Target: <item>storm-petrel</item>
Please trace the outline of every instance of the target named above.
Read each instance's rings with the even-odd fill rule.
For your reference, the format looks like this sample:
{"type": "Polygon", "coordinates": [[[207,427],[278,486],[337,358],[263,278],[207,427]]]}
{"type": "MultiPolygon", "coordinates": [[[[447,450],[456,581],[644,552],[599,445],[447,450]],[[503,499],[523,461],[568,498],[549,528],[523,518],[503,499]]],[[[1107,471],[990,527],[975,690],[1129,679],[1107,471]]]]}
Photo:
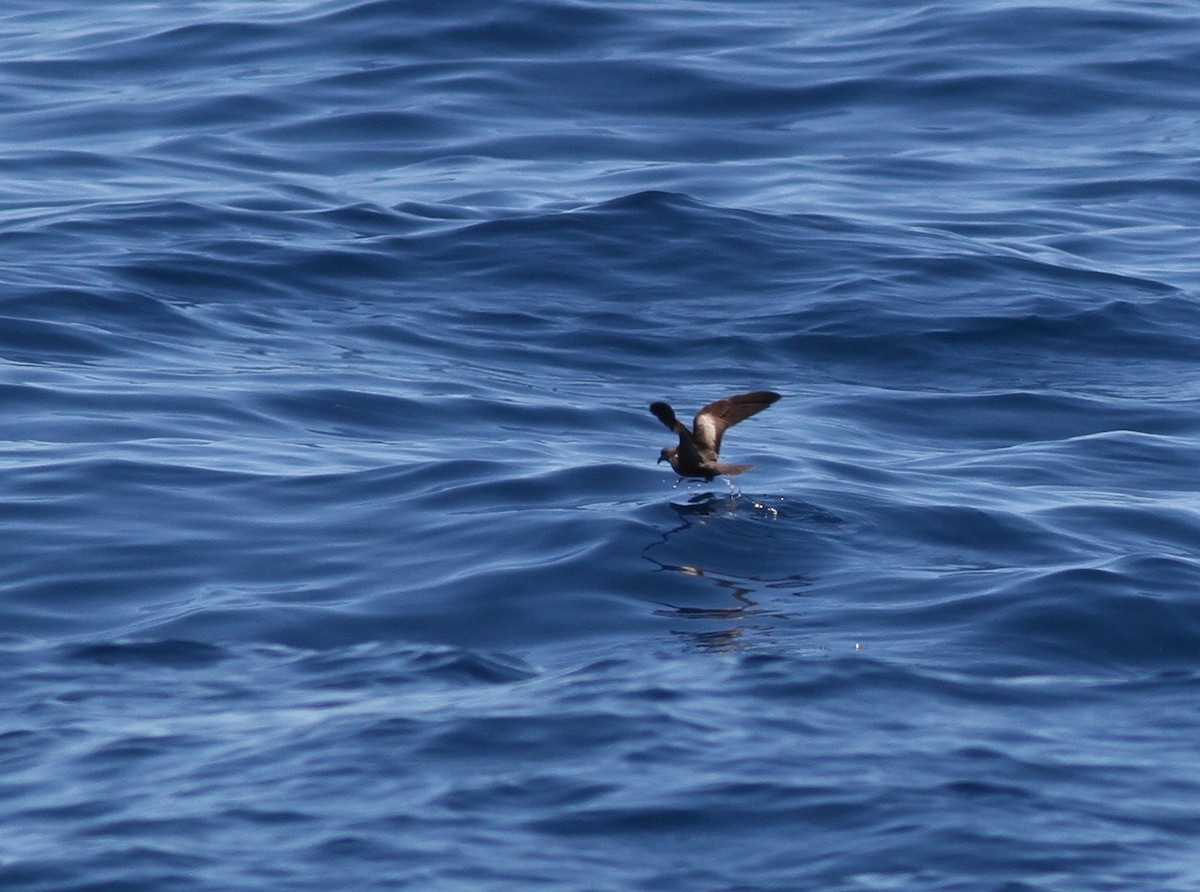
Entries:
{"type": "Polygon", "coordinates": [[[753,465],[720,463],[718,459],[722,436],[727,428],[765,409],[780,398],[780,393],[761,391],[734,395],[708,404],[696,414],[691,432],[676,417],[670,405],[662,401],[650,404],[650,411],[669,429],[679,435],[678,448],[665,447],[661,451],[658,462],[666,460],[680,477],[699,477],[710,483],[716,475],[736,475],[750,469],[753,465]]]}

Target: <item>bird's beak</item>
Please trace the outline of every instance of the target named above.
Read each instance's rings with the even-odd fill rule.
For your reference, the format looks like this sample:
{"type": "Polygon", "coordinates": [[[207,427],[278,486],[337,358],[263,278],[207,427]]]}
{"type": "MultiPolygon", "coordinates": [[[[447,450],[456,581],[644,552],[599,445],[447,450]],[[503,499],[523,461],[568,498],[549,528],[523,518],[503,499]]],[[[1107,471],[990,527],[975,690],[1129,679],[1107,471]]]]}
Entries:
{"type": "Polygon", "coordinates": [[[664,460],[663,456],[660,455],[656,461],[656,464],[662,463],[663,459],[664,460]]]}

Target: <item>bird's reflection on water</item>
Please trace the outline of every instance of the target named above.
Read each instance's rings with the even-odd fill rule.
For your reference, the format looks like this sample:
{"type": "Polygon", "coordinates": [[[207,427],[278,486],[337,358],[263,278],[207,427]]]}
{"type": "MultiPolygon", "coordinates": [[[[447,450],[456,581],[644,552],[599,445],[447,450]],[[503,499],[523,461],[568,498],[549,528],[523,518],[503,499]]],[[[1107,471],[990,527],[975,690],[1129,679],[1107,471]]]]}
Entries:
{"type": "Polygon", "coordinates": [[[708,630],[672,629],[672,633],[686,638],[695,646],[705,650],[726,651],[739,649],[746,622],[752,616],[757,622],[771,617],[784,618],[785,614],[761,609],[759,602],[752,597],[755,592],[770,588],[803,588],[811,582],[799,574],[776,579],[719,572],[696,563],[673,563],[659,558],[654,554],[681,533],[699,526],[706,526],[716,519],[737,518],[770,522],[780,520],[784,499],[761,499],[745,496],[734,487],[728,493],[706,492],[691,495],[684,501],[674,500],[668,506],[680,517],[681,523],[663,532],[659,540],[643,548],[643,556],[660,570],[708,580],[717,588],[729,593],[729,604],[719,607],[694,607],[659,601],[655,615],[694,620],[717,621],[722,627],[708,630]]]}
{"type": "MultiPolygon", "coordinates": [[[[669,506],[686,521],[682,526],[689,526],[688,519],[715,516],[731,516],[748,511],[761,517],[774,520],[779,518],[779,507],[768,505],[764,502],[744,495],[730,483],[730,490],[726,493],[706,492],[694,494],[682,501],[670,501],[669,506]]],[[[775,500],[781,504],[784,501],[780,498],[775,500]]]]}

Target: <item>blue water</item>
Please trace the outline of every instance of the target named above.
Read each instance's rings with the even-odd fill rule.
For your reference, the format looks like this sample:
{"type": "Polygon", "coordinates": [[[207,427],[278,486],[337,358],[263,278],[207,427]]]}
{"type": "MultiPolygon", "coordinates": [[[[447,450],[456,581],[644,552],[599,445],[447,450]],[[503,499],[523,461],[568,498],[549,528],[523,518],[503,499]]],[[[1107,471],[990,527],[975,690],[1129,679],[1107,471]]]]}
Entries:
{"type": "Polygon", "coordinates": [[[11,0],[0,13],[0,880],[3,890],[1004,890],[1179,890],[1200,888],[1200,19],[1185,1],[1015,3],[513,0],[498,4],[379,0],[51,3],[11,0]],[[726,435],[722,458],[756,467],[731,483],[680,483],[655,457],[673,438],[645,408],[665,398],[686,418],[708,400],[748,389],[778,389],[784,399],[726,435]]]}

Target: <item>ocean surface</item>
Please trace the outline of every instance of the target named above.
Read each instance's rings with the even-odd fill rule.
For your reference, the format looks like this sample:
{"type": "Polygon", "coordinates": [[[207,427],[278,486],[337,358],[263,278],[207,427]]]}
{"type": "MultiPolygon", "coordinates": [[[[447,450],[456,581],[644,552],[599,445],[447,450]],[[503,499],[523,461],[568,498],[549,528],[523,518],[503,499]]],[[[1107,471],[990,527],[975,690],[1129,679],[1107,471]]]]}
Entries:
{"type": "Polygon", "coordinates": [[[7,0],[0,11],[0,882],[2,890],[547,890],[551,892],[1196,890],[1200,885],[1200,19],[1192,2],[772,2],[768,0],[201,0],[77,3],[7,0]],[[784,398],[726,435],[722,459],[756,465],[737,479],[678,483],[657,454],[675,439],[646,409],[667,399],[685,419],[710,400],[759,388],[784,398]]]}

